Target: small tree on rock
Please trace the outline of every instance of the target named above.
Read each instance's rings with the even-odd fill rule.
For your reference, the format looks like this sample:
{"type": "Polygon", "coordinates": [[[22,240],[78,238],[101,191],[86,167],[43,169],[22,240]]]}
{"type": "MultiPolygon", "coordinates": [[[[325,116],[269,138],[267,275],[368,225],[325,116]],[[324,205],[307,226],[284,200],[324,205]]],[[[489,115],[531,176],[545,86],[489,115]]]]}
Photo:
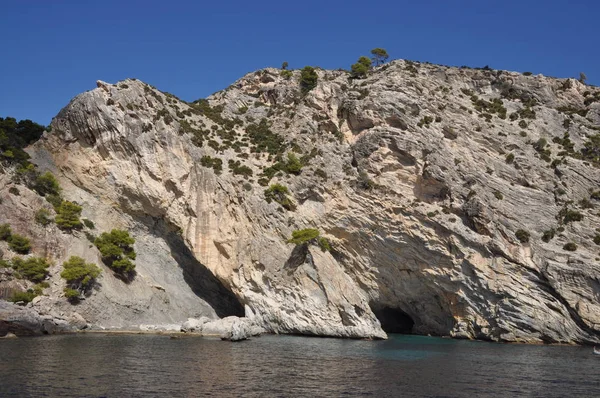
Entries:
{"type": "Polygon", "coordinates": [[[367,74],[371,67],[371,60],[365,56],[361,56],[355,64],[351,65],[351,77],[357,79],[362,78],[366,78],[367,74]]]}
{"type": "Polygon", "coordinates": [[[42,196],[51,195],[59,195],[61,190],[60,186],[58,182],[52,173],[46,172],[36,178],[33,185],[33,189],[42,196]]]}
{"type": "Polygon", "coordinates": [[[82,209],[83,208],[72,202],[67,201],[63,201],[60,205],[57,210],[57,214],[55,218],[55,221],[58,227],[61,229],[69,231],[75,229],[79,229],[82,227],[82,223],[79,218],[81,214],[82,209]]]}
{"type": "Polygon", "coordinates": [[[316,244],[320,247],[322,251],[330,251],[331,247],[329,242],[325,237],[320,237],[320,233],[318,229],[308,228],[300,230],[296,230],[292,232],[292,238],[286,242],[291,243],[298,245],[307,245],[312,243],[316,244]]]}
{"type": "Polygon", "coordinates": [[[5,240],[5,241],[9,239],[12,233],[12,232],[11,228],[9,224],[5,223],[0,225],[0,240],[5,240]]]}
{"type": "Polygon", "coordinates": [[[371,54],[373,55],[372,60],[375,65],[375,66],[379,66],[381,64],[385,63],[385,62],[389,57],[389,56],[386,50],[382,48],[375,48],[371,50],[371,54]]]}
{"type": "Polygon", "coordinates": [[[286,70],[287,70],[288,66],[289,65],[287,61],[284,61],[282,64],[281,69],[286,70]]]}
{"type": "Polygon", "coordinates": [[[136,254],[132,246],[136,241],[131,237],[127,231],[123,230],[114,229],[109,233],[104,232],[96,239],[94,243],[101,253],[103,262],[115,272],[124,276],[132,274],[135,269],[135,264],[131,261],[136,259],[136,254]]]}
{"type": "Polygon", "coordinates": [[[292,200],[288,197],[289,191],[287,187],[283,185],[279,184],[273,184],[264,191],[265,198],[268,204],[274,201],[278,203],[288,210],[292,211],[296,209],[296,206],[292,200]]]}
{"type": "MultiPolygon", "coordinates": [[[[101,271],[99,267],[92,263],[86,263],[83,258],[76,256],[71,256],[63,265],[64,270],[60,273],[61,277],[65,279],[67,283],[67,289],[75,290],[79,293],[85,293],[92,287],[97,277],[100,275],[101,271]]],[[[68,292],[64,291],[68,299],[74,299],[73,295],[69,296],[68,292]]]]}
{"type": "Polygon", "coordinates": [[[33,282],[40,282],[44,280],[48,274],[48,269],[49,265],[47,261],[43,258],[36,257],[32,257],[25,259],[15,257],[12,261],[12,268],[16,270],[21,276],[33,282]]]}
{"type": "Polygon", "coordinates": [[[300,87],[302,94],[307,94],[311,90],[316,87],[318,78],[318,76],[314,68],[310,66],[306,66],[301,70],[300,83],[300,87]]]}
{"type": "Polygon", "coordinates": [[[22,254],[27,254],[30,252],[31,248],[30,240],[24,236],[17,234],[12,234],[8,239],[9,247],[17,253],[22,254]]]}

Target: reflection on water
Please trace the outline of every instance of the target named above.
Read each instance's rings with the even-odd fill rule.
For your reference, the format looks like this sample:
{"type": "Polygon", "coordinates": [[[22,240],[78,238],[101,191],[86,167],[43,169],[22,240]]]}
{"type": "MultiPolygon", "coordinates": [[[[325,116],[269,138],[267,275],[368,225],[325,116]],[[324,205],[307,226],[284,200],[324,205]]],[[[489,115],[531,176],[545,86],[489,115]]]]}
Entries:
{"type": "Polygon", "coordinates": [[[558,397],[569,396],[600,396],[599,370],[600,358],[591,354],[591,349],[583,347],[565,347],[508,345],[412,336],[392,336],[388,341],[365,341],[284,336],[266,336],[238,343],[194,337],[170,339],[166,336],[140,335],[95,335],[70,335],[0,340],[0,396],[147,397],[151,396],[178,397],[217,396],[235,397],[340,396],[388,396],[487,397],[530,396],[558,397]]]}

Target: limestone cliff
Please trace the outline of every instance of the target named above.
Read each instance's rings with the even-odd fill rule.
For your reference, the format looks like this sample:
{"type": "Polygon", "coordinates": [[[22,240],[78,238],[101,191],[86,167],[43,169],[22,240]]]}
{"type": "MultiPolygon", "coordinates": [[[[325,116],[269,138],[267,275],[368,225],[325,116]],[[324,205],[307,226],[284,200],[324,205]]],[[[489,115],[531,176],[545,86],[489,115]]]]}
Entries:
{"type": "MultiPolygon", "coordinates": [[[[600,335],[600,246],[593,242],[599,222],[600,172],[594,158],[593,138],[600,129],[600,90],[575,81],[492,70],[480,70],[396,61],[373,70],[366,79],[350,80],[347,72],[318,70],[318,85],[304,96],[298,92],[299,70],[288,74],[272,68],[251,73],[206,100],[188,104],[135,79],[113,84],[98,82],[98,88],[78,96],[52,121],[52,130],[29,150],[38,166],[56,173],[69,200],[77,201],[99,231],[126,226],[137,239],[138,274],[130,285],[115,279],[106,268],[98,291],[74,309],[55,292],[43,298],[32,307],[58,306],[63,313],[77,311],[92,325],[126,327],[144,323],[182,323],[187,317],[246,315],[271,332],[382,338],[385,330],[507,341],[546,342],[598,342],[600,335]],[[314,227],[332,244],[329,252],[315,246],[286,243],[294,230],[314,227]],[[266,200],[264,190],[276,182],[288,188],[287,201],[266,200]],[[576,251],[564,250],[566,243],[576,243],[576,251]]],[[[54,233],[47,238],[57,241],[56,263],[72,252],[98,260],[98,255],[83,237],[54,233]]]]}

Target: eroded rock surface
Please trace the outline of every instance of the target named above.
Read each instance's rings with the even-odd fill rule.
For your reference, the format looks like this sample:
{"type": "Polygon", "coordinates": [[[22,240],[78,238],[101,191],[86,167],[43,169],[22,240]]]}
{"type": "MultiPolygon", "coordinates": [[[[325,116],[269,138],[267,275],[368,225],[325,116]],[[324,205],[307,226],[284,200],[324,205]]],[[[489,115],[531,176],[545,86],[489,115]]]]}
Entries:
{"type": "MultiPolygon", "coordinates": [[[[138,277],[128,286],[105,272],[100,287],[78,311],[90,323],[107,326],[185,322],[187,318],[245,315],[269,332],[354,337],[383,338],[386,330],[506,341],[545,342],[597,342],[600,335],[600,246],[593,243],[600,201],[591,194],[600,187],[600,169],[578,154],[599,129],[600,102],[589,101],[599,90],[574,81],[500,71],[462,69],[398,61],[379,67],[364,80],[349,80],[347,72],[318,70],[319,84],[303,98],[298,92],[298,70],[288,80],[273,68],[251,73],[200,104],[187,104],[140,81],[131,79],[114,85],[98,81],[98,88],[78,96],[52,121],[52,130],[30,150],[37,164],[58,174],[67,198],[84,205],[84,216],[93,220],[100,231],[126,226],[136,238],[138,277]],[[293,230],[316,227],[331,244],[331,252],[314,245],[287,244],[293,230]],[[276,182],[288,187],[293,205],[265,201],[264,188],[276,182]],[[294,152],[304,165],[300,173],[285,173],[286,154],[294,152]],[[563,208],[581,213],[582,221],[564,223],[563,208]],[[520,242],[514,234],[520,229],[530,233],[529,242],[520,242]],[[569,241],[578,244],[576,252],[562,249],[569,241]],[[554,237],[546,242],[541,236],[554,228],[554,237]]],[[[50,234],[49,239],[58,239],[55,256],[59,260],[69,253],[99,259],[82,237],[50,234]]],[[[69,305],[54,292],[38,303],[70,311],[69,305]]]]}

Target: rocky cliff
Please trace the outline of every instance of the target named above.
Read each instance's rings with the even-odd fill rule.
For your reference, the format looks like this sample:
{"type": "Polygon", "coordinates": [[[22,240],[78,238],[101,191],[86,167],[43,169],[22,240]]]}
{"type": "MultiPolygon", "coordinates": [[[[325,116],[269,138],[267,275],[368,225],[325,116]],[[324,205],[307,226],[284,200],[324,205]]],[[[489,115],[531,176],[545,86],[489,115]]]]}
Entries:
{"type": "Polygon", "coordinates": [[[66,198],[80,203],[98,231],[126,227],[136,237],[137,275],[129,285],[116,278],[106,268],[94,293],[76,307],[61,298],[60,263],[72,253],[100,263],[97,251],[81,233],[65,234],[49,227],[41,233],[22,220],[35,205],[23,195],[0,204],[8,221],[20,226],[20,231],[39,237],[37,246],[55,260],[51,291],[29,306],[67,316],[75,311],[92,325],[126,328],[141,324],[183,323],[187,318],[244,315],[270,332],[319,335],[382,338],[386,331],[522,342],[598,342],[600,337],[600,240],[599,236],[600,176],[599,164],[600,90],[576,81],[485,69],[455,68],[396,60],[374,70],[364,79],[349,79],[348,72],[318,70],[318,85],[303,96],[299,91],[300,72],[265,69],[246,76],[207,99],[189,104],[136,79],[112,84],[98,81],[97,88],[76,97],[53,120],[50,131],[29,150],[39,168],[51,170],[60,179],[66,198]],[[294,230],[317,229],[328,245],[287,243],[294,230]]]}

